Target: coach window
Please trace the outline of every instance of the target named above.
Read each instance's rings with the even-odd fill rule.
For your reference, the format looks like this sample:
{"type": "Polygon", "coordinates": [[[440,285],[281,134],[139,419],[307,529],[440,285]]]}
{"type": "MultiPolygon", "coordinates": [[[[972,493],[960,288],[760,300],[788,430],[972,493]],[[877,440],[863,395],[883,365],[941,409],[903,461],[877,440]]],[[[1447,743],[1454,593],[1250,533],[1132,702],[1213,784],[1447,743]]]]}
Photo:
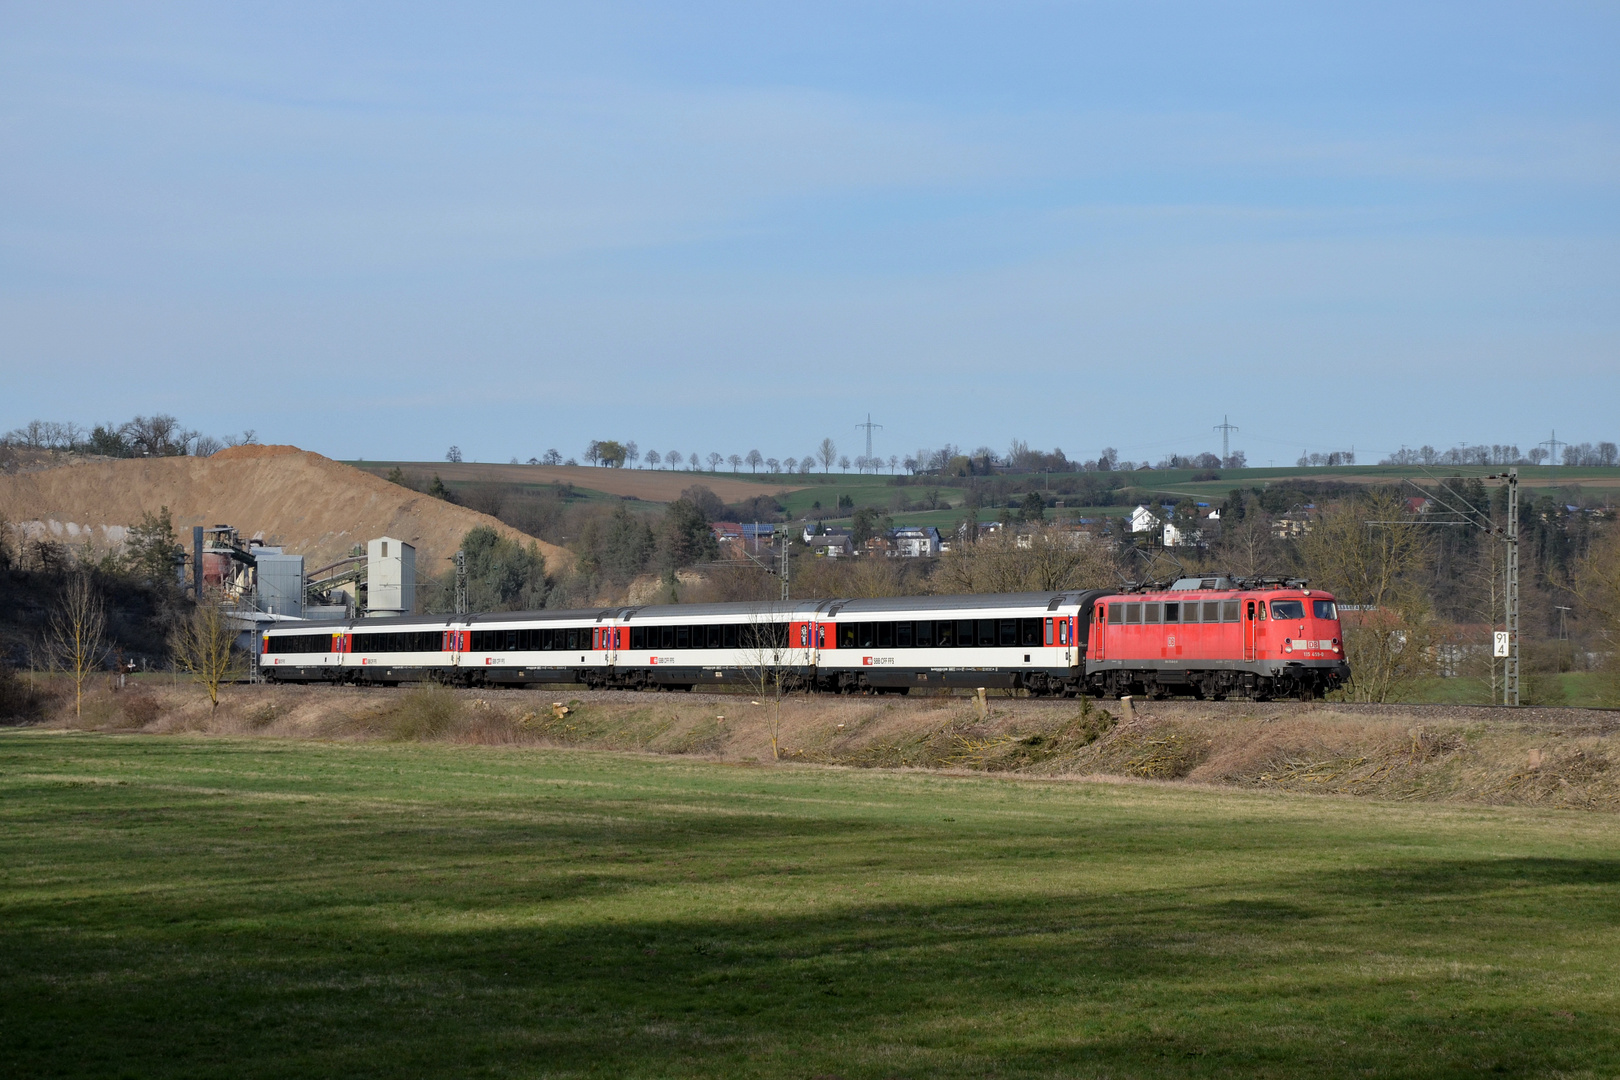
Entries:
{"type": "Polygon", "coordinates": [[[877,648],[894,648],[894,624],[889,622],[875,624],[876,635],[874,643],[877,648]]]}
{"type": "Polygon", "coordinates": [[[1236,600],[1222,601],[1222,616],[1221,621],[1226,622],[1236,622],[1240,621],[1240,613],[1241,603],[1236,600]]]}
{"type": "Polygon", "coordinates": [[[971,647],[975,645],[977,635],[976,624],[974,620],[955,620],[955,642],[957,647],[971,647]]]}
{"type": "Polygon", "coordinates": [[[1028,618],[1021,620],[1021,644],[1028,646],[1038,646],[1042,644],[1042,620],[1038,618],[1028,618]]]}
{"type": "Polygon", "coordinates": [[[729,624],[724,627],[722,641],[723,639],[723,648],[733,649],[738,647],[739,633],[739,627],[735,624],[729,624]]]}
{"type": "Polygon", "coordinates": [[[641,650],[646,648],[646,627],[642,626],[631,627],[630,634],[630,648],[634,650],[641,650]]]}
{"type": "Polygon", "coordinates": [[[690,627],[685,625],[675,626],[675,640],[674,647],[677,649],[686,649],[690,647],[690,627]]]}
{"type": "Polygon", "coordinates": [[[837,625],[837,648],[850,649],[856,648],[856,626],[852,623],[842,623],[837,625]]]}
{"type": "Polygon", "coordinates": [[[722,647],[722,627],[718,623],[707,627],[706,635],[707,641],[707,647],[713,649],[722,647]]]}
{"type": "Polygon", "coordinates": [[[997,644],[997,620],[980,619],[978,623],[978,633],[977,644],[982,647],[993,646],[997,644]]]}
{"type": "Polygon", "coordinates": [[[1160,623],[1161,619],[1161,605],[1157,603],[1147,603],[1143,605],[1144,609],[1144,623],[1155,624],[1160,623]]]}
{"type": "Polygon", "coordinates": [[[915,622],[914,637],[916,647],[923,648],[930,648],[935,646],[935,624],[930,621],[915,622]]]}
{"type": "Polygon", "coordinates": [[[1165,623],[1175,623],[1180,621],[1180,603],[1165,603],[1163,607],[1165,623]]]}

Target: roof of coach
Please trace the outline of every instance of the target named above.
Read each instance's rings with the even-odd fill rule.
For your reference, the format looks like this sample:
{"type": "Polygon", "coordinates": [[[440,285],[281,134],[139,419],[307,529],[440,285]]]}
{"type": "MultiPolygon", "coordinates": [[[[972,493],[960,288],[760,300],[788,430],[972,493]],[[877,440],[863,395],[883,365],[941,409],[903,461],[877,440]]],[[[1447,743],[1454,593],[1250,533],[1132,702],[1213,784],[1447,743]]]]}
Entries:
{"type": "Polygon", "coordinates": [[[456,616],[390,616],[385,617],[338,620],[308,620],[281,622],[265,632],[270,633],[308,634],[313,632],[350,633],[358,631],[363,632],[373,629],[399,629],[406,628],[429,629],[448,629],[456,620],[456,616]]]}
{"type": "Polygon", "coordinates": [[[907,597],[835,601],[828,609],[828,616],[874,612],[974,610],[988,608],[1036,608],[1053,611],[1065,606],[1072,606],[1103,593],[1095,590],[1082,592],[1035,592],[907,597]]]}

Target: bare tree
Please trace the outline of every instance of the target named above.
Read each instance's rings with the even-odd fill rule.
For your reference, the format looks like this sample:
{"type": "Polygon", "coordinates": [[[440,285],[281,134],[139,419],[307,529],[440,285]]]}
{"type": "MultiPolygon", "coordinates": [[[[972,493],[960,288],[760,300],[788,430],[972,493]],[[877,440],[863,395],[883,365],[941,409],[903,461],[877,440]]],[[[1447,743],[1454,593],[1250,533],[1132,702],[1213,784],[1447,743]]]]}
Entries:
{"type": "Polygon", "coordinates": [[[640,451],[636,442],[632,440],[627,442],[623,445],[625,462],[633,468],[640,457],[640,451]]]}
{"type": "Polygon", "coordinates": [[[846,473],[851,464],[850,458],[846,455],[839,458],[838,464],[840,465],[842,472],[846,473]]]}
{"type": "Polygon", "coordinates": [[[108,652],[105,609],[100,594],[88,572],[81,570],[70,575],[50,616],[43,644],[45,653],[54,669],[63,671],[73,680],[76,716],[82,716],[82,702],[85,684],[104,665],[108,652]]]}
{"type": "Polygon", "coordinates": [[[830,467],[837,461],[837,446],[830,437],[823,439],[815,454],[824,466],[824,473],[830,471],[830,467]]]}
{"type": "Polygon", "coordinates": [[[220,685],[239,676],[241,669],[241,657],[235,646],[236,631],[231,627],[227,613],[219,604],[204,602],[198,604],[190,616],[170,636],[170,648],[177,669],[187,674],[207,691],[213,710],[218,708],[220,685]]]}
{"type": "Polygon", "coordinates": [[[1113,556],[1106,544],[1093,535],[1056,526],[1039,526],[1020,537],[1007,528],[973,543],[956,543],[942,560],[934,586],[940,593],[982,593],[1068,590],[1107,587],[1118,582],[1113,556]]]}
{"type": "Polygon", "coordinates": [[[732,466],[734,474],[737,473],[743,460],[740,455],[733,453],[727,459],[728,463],[732,466]]]}
{"type": "Polygon", "coordinates": [[[646,453],[645,460],[648,467],[655,469],[660,465],[663,459],[659,451],[655,450],[651,450],[646,453]]]}
{"type": "Polygon", "coordinates": [[[1587,552],[1578,563],[1574,577],[1574,591],[1578,600],[1589,615],[1595,617],[1608,652],[1609,690],[1611,695],[1620,690],[1620,527],[1611,523],[1590,545],[1587,552]]]}
{"type": "Polygon", "coordinates": [[[758,449],[751,449],[746,456],[746,463],[750,465],[751,471],[757,473],[758,466],[762,464],[764,459],[758,449]]]}
{"type": "Polygon", "coordinates": [[[665,455],[665,459],[670,469],[676,469],[681,465],[684,459],[682,453],[677,450],[671,450],[665,455]]]}
{"type": "Polygon", "coordinates": [[[710,452],[707,456],[707,460],[710,472],[717,472],[719,466],[724,460],[723,456],[717,452],[710,452]]]}
{"type": "Polygon", "coordinates": [[[1429,670],[1431,629],[1429,600],[1421,578],[1433,554],[1429,530],[1410,516],[1403,501],[1393,493],[1373,493],[1329,506],[1299,541],[1299,551],[1312,585],[1332,592],[1340,604],[1361,609],[1341,613],[1344,653],[1351,670],[1350,694],[1357,700],[1385,702],[1429,670]]]}
{"type": "Polygon", "coordinates": [[[808,642],[790,641],[791,630],[787,610],[779,605],[765,605],[755,611],[741,630],[742,673],[750,692],[758,695],[767,706],[767,729],[774,759],[780,759],[781,706],[784,695],[802,683],[809,656],[808,642]]]}
{"type": "Polygon", "coordinates": [[[1232,514],[1220,520],[1220,536],[1211,553],[1220,564],[1220,569],[1245,577],[1259,576],[1274,573],[1278,570],[1282,557],[1270,520],[1257,506],[1251,506],[1241,519],[1232,514]]]}
{"type": "Polygon", "coordinates": [[[452,445],[448,449],[445,455],[446,461],[453,463],[460,463],[463,459],[462,450],[456,445],[452,445]]]}
{"type": "Polygon", "coordinates": [[[765,459],[765,464],[769,474],[774,475],[778,473],[781,465],[780,461],[773,457],[765,459]]]}

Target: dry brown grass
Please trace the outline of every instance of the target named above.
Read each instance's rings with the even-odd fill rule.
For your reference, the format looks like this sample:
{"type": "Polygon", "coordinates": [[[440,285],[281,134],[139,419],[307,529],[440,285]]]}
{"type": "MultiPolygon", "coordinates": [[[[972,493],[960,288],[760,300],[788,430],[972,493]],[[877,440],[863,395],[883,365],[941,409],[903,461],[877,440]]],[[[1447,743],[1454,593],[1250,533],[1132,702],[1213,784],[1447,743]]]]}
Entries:
{"type": "MultiPolygon", "coordinates": [[[[995,701],[983,719],[967,698],[796,697],[783,704],[781,743],[786,761],[838,766],[990,772],[1052,778],[1103,777],[1321,793],[1345,796],[1620,810],[1620,735],[1575,711],[1566,725],[1544,711],[1534,719],[1436,719],[1392,708],[1376,715],[1278,703],[1218,711],[1193,704],[1140,705],[1122,717],[1117,703],[995,701]]],[[[600,695],[567,691],[457,690],[434,686],[397,689],[228,687],[214,716],[206,696],[192,688],[156,683],[118,691],[105,687],[90,694],[78,721],[58,696],[51,724],[90,730],[352,740],[427,740],[492,745],[573,747],[758,762],[771,760],[766,704],[744,697],[648,693],[600,695]]]]}

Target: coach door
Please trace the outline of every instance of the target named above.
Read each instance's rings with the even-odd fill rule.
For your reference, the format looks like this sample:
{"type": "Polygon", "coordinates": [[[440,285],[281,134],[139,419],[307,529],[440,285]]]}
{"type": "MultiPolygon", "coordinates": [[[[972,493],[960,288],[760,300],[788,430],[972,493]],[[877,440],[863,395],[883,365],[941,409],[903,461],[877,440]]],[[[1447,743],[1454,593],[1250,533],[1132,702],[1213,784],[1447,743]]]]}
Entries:
{"type": "Polygon", "coordinates": [[[1251,599],[1246,601],[1243,622],[1243,660],[1248,661],[1253,661],[1256,655],[1255,646],[1256,624],[1256,601],[1251,599]]]}

